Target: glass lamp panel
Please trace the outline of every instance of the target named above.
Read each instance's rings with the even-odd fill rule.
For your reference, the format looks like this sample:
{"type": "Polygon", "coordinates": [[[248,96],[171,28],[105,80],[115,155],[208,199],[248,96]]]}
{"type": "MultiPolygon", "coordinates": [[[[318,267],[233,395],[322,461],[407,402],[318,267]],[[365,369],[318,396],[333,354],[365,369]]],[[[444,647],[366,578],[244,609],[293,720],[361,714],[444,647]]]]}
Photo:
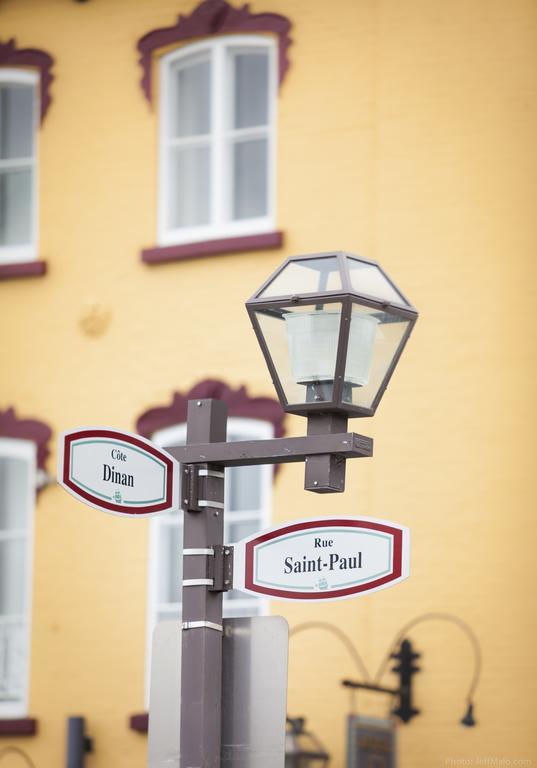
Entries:
{"type": "Polygon", "coordinates": [[[240,220],[261,217],[267,215],[268,205],[268,140],[264,138],[244,140],[232,142],[233,192],[233,220],[240,220]]]}
{"type": "Polygon", "coordinates": [[[347,256],[347,262],[349,269],[352,288],[358,293],[370,296],[381,301],[399,304],[405,306],[410,306],[403,297],[389,281],[377,265],[361,261],[347,256]]]}
{"type": "Polygon", "coordinates": [[[0,160],[7,159],[30,159],[33,155],[34,113],[34,87],[30,85],[14,84],[1,84],[0,89],[0,160]]]}
{"type": "Polygon", "coordinates": [[[336,359],[342,306],[340,302],[299,306],[293,305],[279,309],[257,310],[256,315],[274,364],[287,401],[289,405],[332,401],[336,359]]]}
{"type": "Polygon", "coordinates": [[[267,52],[256,50],[243,50],[237,51],[232,51],[234,94],[233,117],[233,128],[240,129],[268,125],[268,106],[269,60],[267,52]]]}
{"type": "Polygon", "coordinates": [[[411,321],[401,317],[357,304],[353,304],[342,399],[346,403],[365,408],[371,408],[394,359],[411,321]]]}
{"type": "Polygon", "coordinates": [[[337,256],[328,256],[318,258],[293,260],[288,263],[259,295],[259,297],[290,296],[320,292],[341,290],[342,286],[337,256]]]}
{"type": "Polygon", "coordinates": [[[208,55],[196,56],[181,61],[172,68],[172,86],[175,96],[171,101],[170,138],[183,138],[208,134],[211,129],[211,62],[208,55]]]}
{"type": "Polygon", "coordinates": [[[0,170],[0,246],[11,246],[22,245],[30,243],[32,238],[32,192],[33,170],[26,168],[9,170],[0,170]]]}
{"type": "Polygon", "coordinates": [[[172,229],[204,225],[209,223],[210,218],[211,179],[210,174],[211,152],[209,146],[174,147],[170,149],[169,159],[170,167],[170,188],[168,218],[168,227],[172,229]]]}

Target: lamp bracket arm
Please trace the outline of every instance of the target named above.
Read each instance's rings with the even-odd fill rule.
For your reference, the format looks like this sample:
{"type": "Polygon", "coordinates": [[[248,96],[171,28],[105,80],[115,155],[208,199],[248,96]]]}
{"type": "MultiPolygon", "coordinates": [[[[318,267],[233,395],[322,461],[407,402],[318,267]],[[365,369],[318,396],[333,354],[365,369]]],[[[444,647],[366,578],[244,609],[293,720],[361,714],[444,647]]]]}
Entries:
{"type": "MultiPolygon", "coordinates": [[[[213,464],[222,467],[244,466],[266,464],[275,464],[305,461],[306,457],[327,454],[335,455],[345,459],[365,457],[371,457],[373,453],[373,440],[369,437],[350,432],[338,433],[318,434],[299,437],[277,438],[266,440],[209,443],[205,444],[189,444],[167,448],[168,452],[183,465],[213,464]]],[[[183,480],[188,473],[183,466],[183,480]]]]}

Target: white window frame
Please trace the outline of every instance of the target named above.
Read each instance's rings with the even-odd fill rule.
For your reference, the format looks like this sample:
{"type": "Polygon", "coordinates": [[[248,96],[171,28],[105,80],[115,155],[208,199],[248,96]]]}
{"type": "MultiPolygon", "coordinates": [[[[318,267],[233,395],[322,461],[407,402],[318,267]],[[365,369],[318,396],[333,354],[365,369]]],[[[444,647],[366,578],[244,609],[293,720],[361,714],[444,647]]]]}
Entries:
{"type": "MultiPolygon", "coordinates": [[[[177,612],[177,603],[158,603],[159,575],[158,548],[161,526],[177,525],[177,519],[166,515],[157,515],[150,519],[149,549],[146,652],[146,703],[149,703],[151,649],[153,631],[157,621],[157,616],[166,610],[170,610],[170,619],[174,618],[177,612]]],[[[254,515],[252,511],[231,512],[227,511],[228,503],[229,483],[226,483],[225,500],[225,524],[259,517],[259,531],[270,526],[272,514],[272,488],[274,467],[270,465],[261,465],[261,495],[262,506],[254,515]]],[[[227,425],[228,439],[234,434],[240,434],[242,440],[271,439],[274,435],[274,428],[270,422],[258,419],[229,417],[227,425]]],[[[152,441],[162,447],[174,444],[180,445],[186,442],[186,424],[182,423],[156,431],[151,437],[152,441]]],[[[229,601],[228,605],[240,610],[255,605],[257,615],[268,615],[270,600],[245,594],[243,597],[229,601]]],[[[226,605],[226,600],[224,595],[224,612],[226,605]]]]}
{"type": "Polygon", "coordinates": [[[7,245],[0,245],[0,263],[18,263],[35,260],[37,256],[38,228],[38,135],[40,108],[39,87],[39,73],[23,70],[0,67],[0,84],[24,84],[33,86],[34,96],[33,101],[34,105],[33,120],[33,154],[31,158],[27,158],[22,161],[18,159],[0,159],[0,169],[19,168],[23,165],[33,169],[31,198],[32,218],[30,243],[15,246],[7,245]]]}
{"type": "MultiPolygon", "coordinates": [[[[180,48],[162,57],[160,64],[160,100],[158,215],[158,243],[163,246],[223,238],[244,236],[274,231],[275,227],[276,187],[276,121],[278,82],[276,41],[267,36],[259,35],[229,35],[207,40],[180,48]],[[212,128],[210,136],[211,156],[211,200],[212,220],[208,225],[170,229],[166,227],[166,214],[169,202],[170,170],[167,158],[169,144],[168,129],[173,99],[171,95],[173,86],[172,75],[173,66],[182,59],[201,53],[209,53],[211,57],[211,106],[212,128]],[[267,214],[262,217],[232,221],[229,217],[230,194],[232,177],[226,147],[233,137],[250,138],[267,137],[268,145],[267,181],[268,185],[267,214]],[[227,64],[227,52],[228,48],[239,49],[263,48],[267,53],[269,61],[268,106],[268,126],[239,129],[229,128],[232,101],[231,77],[227,64]]],[[[174,144],[194,144],[201,138],[197,136],[183,139],[173,139],[174,144]]]]}
{"type": "MultiPolygon", "coordinates": [[[[23,695],[20,699],[12,701],[0,701],[0,718],[27,716],[28,708],[30,669],[30,649],[32,606],[32,592],[33,570],[35,494],[36,486],[36,467],[37,449],[34,441],[0,437],[0,458],[13,458],[26,461],[28,465],[28,474],[27,495],[28,503],[26,528],[18,530],[6,531],[0,530],[0,540],[17,537],[26,539],[25,600],[26,612],[24,616],[24,643],[25,665],[23,685],[23,695]]],[[[21,620],[19,616],[0,615],[0,625],[21,620]]]]}

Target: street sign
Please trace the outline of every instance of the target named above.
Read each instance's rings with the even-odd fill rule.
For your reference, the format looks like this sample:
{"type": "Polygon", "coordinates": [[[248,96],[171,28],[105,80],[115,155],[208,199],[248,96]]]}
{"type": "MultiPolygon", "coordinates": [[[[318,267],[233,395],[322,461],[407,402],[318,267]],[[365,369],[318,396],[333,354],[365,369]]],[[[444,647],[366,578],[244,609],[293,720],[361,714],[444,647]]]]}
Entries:
{"type": "MultiPolygon", "coordinates": [[[[282,768],[285,760],[285,729],[287,693],[288,627],[286,620],[278,616],[223,619],[222,674],[222,733],[220,761],[221,768],[282,768]]],[[[148,744],[148,768],[180,768],[180,730],[178,726],[181,719],[181,625],[179,621],[164,621],[157,624],[153,634],[151,672],[148,744]]]]}
{"type": "Polygon", "coordinates": [[[179,509],[178,489],[179,483],[179,464],[172,456],[138,435],[101,427],[85,427],[62,433],[59,438],[58,455],[58,481],[71,495],[88,505],[110,513],[133,516],[140,516],[179,509]]]}
{"type": "Polygon", "coordinates": [[[265,595],[284,600],[332,600],[343,599],[389,587],[407,577],[409,570],[409,529],[395,523],[367,518],[349,518],[310,519],[273,528],[246,538],[234,545],[234,568],[233,587],[242,591],[265,595]]]}
{"type": "Polygon", "coordinates": [[[397,750],[396,727],[393,720],[350,715],[347,724],[347,761],[346,768],[359,768],[366,766],[373,768],[396,768],[397,762],[397,750]]]}

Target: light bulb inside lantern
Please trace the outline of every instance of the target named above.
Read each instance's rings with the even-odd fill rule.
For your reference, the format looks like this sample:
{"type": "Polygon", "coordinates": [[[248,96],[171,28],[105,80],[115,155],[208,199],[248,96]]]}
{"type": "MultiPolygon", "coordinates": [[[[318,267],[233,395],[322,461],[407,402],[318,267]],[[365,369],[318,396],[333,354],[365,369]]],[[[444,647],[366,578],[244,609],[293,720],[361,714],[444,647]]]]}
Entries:
{"type": "MultiPolygon", "coordinates": [[[[287,312],[284,316],[286,323],[289,355],[293,377],[296,383],[307,385],[318,384],[329,384],[333,385],[341,317],[341,311],[325,310],[318,310],[310,312],[287,312]]],[[[345,386],[364,386],[368,384],[378,320],[371,315],[352,312],[345,370],[345,386]]]]}

